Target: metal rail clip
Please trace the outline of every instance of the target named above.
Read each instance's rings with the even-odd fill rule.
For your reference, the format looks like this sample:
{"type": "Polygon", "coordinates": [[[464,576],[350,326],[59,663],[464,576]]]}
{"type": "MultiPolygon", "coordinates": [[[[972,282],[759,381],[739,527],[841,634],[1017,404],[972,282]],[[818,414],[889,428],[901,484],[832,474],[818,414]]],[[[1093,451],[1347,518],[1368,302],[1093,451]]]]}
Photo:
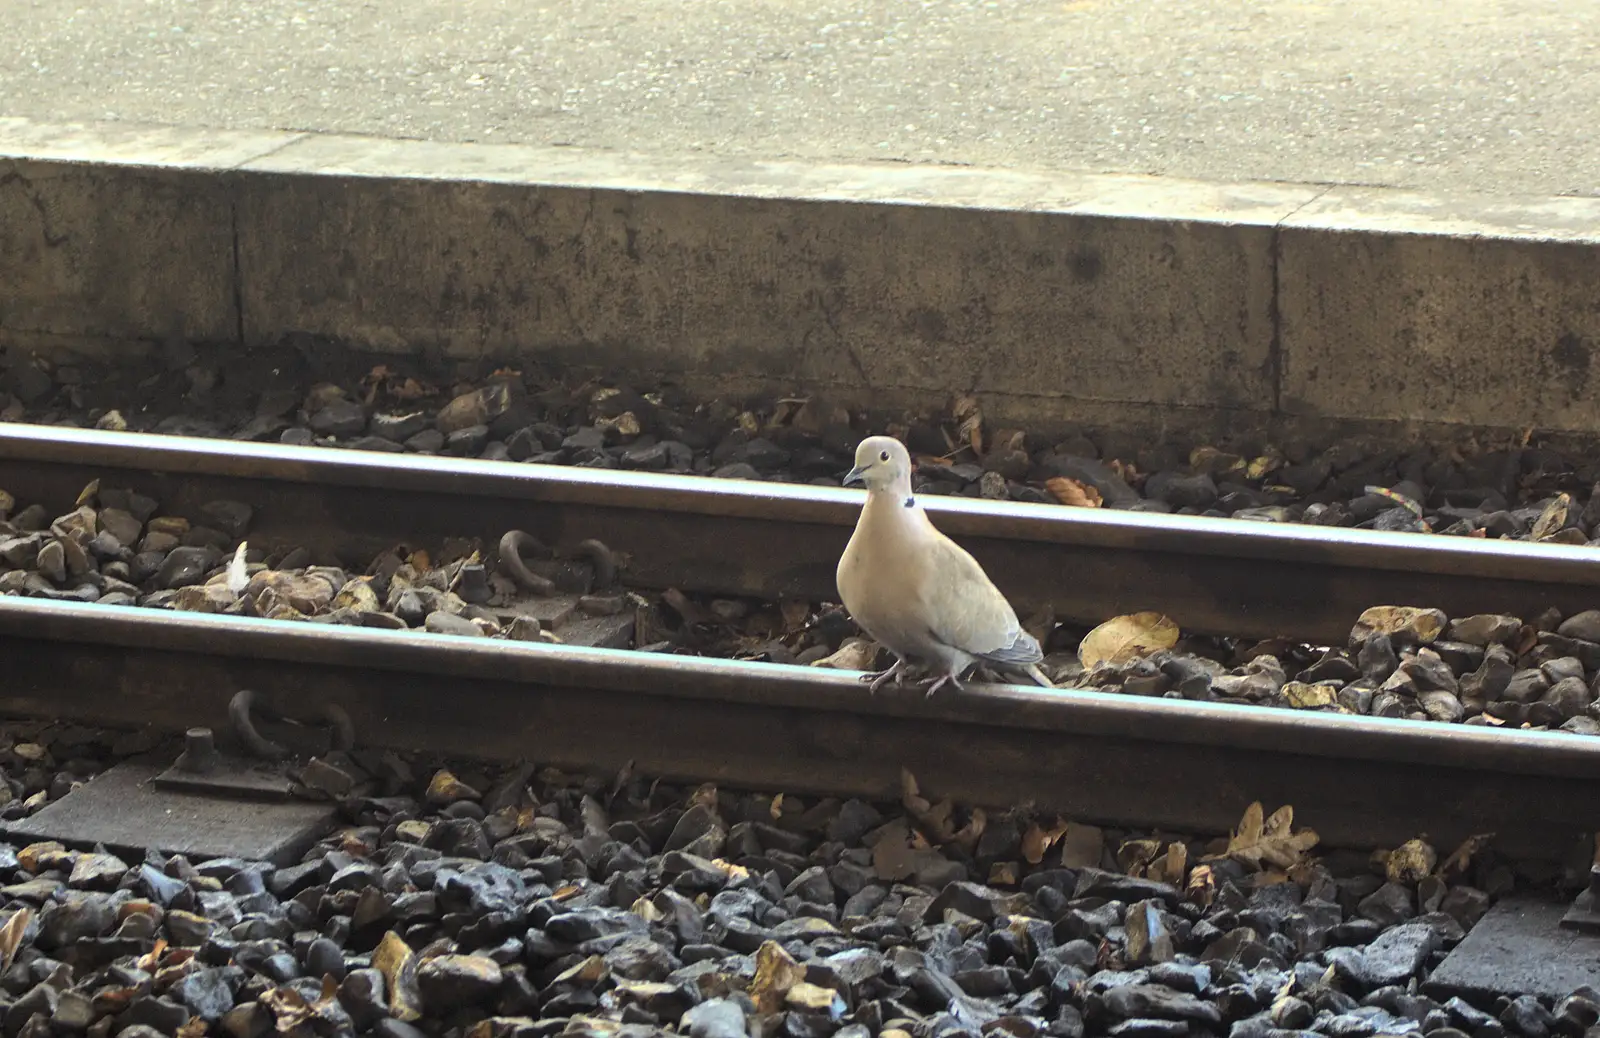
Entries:
{"type": "Polygon", "coordinates": [[[286,801],[292,797],[294,785],[289,764],[295,758],[349,750],[355,742],[353,721],[342,707],[332,703],[323,704],[320,717],[314,721],[296,719],[272,705],[258,702],[255,692],[241,689],[229,703],[227,732],[237,752],[218,748],[216,734],[211,728],[199,726],[186,730],[185,748],[171,767],[153,779],[157,788],[201,794],[286,801]],[[271,733],[283,743],[265,735],[257,721],[269,724],[271,733]]]}
{"type": "Polygon", "coordinates": [[[1560,921],[1560,928],[1578,931],[1587,934],[1600,935],[1600,864],[1591,866],[1588,888],[1579,893],[1560,921]]]}

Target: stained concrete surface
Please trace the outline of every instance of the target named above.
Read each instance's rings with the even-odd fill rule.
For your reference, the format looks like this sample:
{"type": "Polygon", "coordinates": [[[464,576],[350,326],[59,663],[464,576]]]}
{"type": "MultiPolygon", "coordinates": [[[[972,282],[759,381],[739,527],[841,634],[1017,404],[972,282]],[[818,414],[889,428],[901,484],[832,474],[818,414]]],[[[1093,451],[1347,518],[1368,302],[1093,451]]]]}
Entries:
{"type": "Polygon", "coordinates": [[[165,0],[0,0],[0,114],[50,121],[105,120],[250,129],[301,129],[438,140],[567,144],[589,148],[830,161],[904,160],[1015,169],[1144,172],[1205,179],[1362,184],[1497,194],[1600,194],[1600,0],[1357,0],[1266,4],[1251,0],[661,0],[165,0]]]}

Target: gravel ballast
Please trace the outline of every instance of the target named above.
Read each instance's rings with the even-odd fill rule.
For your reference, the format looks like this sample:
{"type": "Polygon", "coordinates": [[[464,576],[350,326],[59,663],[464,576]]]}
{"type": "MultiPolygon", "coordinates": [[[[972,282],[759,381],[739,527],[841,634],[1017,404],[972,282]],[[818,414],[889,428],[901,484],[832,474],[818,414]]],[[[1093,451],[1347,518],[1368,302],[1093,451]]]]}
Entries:
{"type": "Polygon", "coordinates": [[[696,401],[665,387],[629,387],[625,382],[496,369],[489,363],[448,365],[350,355],[324,343],[245,353],[208,350],[174,342],[145,362],[54,364],[13,350],[0,372],[0,420],[604,468],[838,485],[857,441],[883,431],[904,439],[918,460],[917,493],[1348,527],[1587,544],[1598,536],[1600,460],[1525,442],[1482,442],[1467,434],[1451,443],[1155,443],[1094,429],[1045,437],[985,424],[978,399],[957,397],[942,414],[870,417],[810,400],[696,401]]]}
{"type": "MultiPolygon", "coordinates": [[[[282,868],[241,860],[190,861],[153,852],[143,861],[44,844],[0,847],[0,1015],[8,1035],[233,1035],[588,1035],[803,1036],[1284,1034],[1579,1035],[1600,1011],[1600,996],[1585,990],[1555,1002],[1524,995],[1476,1005],[1427,997],[1418,986],[1501,895],[1551,885],[1550,869],[1521,870],[1480,839],[1447,854],[1419,839],[1379,852],[1326,851],[1291,809],[1250,808],[1233,834],[1219,838],[1103,829],[1017,810],[993,815],[926,798],[909,775],[900,804],[823,800],[667,785],[638,775],[584,776],[527,766],[494,767],[359,750],[322,759],[317,774],[341,771],[352,791],[337,802],[341,826],[297,864],[282,868]]],[[[54,725],[19,725],[0,731],[0,762],[14,796],[3,812],[17,816],[31,767],[51,786],[80,758],[102,767],[133,737],[54,725]]]]}

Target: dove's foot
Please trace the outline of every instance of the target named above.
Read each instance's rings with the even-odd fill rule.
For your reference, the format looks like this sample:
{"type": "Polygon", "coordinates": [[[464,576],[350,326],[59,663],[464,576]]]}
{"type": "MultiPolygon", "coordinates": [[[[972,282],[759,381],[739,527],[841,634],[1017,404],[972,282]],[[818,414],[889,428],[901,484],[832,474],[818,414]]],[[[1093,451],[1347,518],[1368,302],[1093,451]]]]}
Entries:
{"type": "Polygon", "coordinates": [[[946,673],[933,679],[928,683],[925,694],[925,698],[930,697],[940,688],[948,684],[958,691],[964,692],[965,688],[954,673],[946,673]]]}
{"type": "Polygon", "coordinates": [[[869,685],[869,694],[874,693],[884,684],[892,679],[898,684],[901,680],[900,676],[907,665],[905,660],[899,658],[892,666],[883,671],[865,673],[858,679],[869,685]]]}

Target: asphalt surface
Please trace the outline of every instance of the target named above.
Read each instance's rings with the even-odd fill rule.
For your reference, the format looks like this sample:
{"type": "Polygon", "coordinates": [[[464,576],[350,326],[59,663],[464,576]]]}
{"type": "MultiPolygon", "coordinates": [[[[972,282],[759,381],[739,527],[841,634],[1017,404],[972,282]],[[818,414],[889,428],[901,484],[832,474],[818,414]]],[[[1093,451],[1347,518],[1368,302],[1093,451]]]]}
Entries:
{"type": "Polygon", "coordinates": [[[1600,0],[1371,0],[1271,4],[1217,0],[705,0],[579,0],[540,4],[508,0],[0,0],[0,114],[57,122],[89,120],[328,131],[453,141],[506,141],[675,154],[689,151],[747,157],[961,164],[1015,169],[1141,172],[1207,179],[1369,184],[1496,194],[1600,194],[1600,0]]]}

